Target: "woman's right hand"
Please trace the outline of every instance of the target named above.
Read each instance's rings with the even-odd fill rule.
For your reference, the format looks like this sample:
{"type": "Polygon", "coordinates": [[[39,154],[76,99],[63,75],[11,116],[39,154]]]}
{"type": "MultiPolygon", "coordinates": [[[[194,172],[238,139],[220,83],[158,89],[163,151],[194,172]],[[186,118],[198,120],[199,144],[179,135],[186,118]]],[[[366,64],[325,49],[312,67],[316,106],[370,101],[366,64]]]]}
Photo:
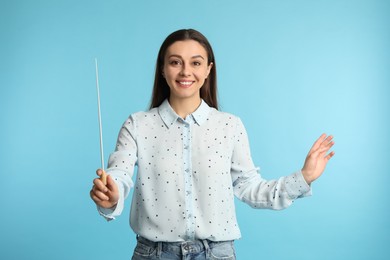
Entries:
{"type": "MultiPolygon", "coordinates": [[[[93,181],[94,184],[91,191],[90,192],[90,196],[95,203],[99,206],[103,208],[110,208],[114,207],[118,203],[119,197],[118,187],[109,174],[107,177],[107,184],[105,185],[102,180],[101,178],[95,178],[93,181]]],[[[102,169],[98,169],[96,172],[99,177],[105,174],[102,169]]]]}

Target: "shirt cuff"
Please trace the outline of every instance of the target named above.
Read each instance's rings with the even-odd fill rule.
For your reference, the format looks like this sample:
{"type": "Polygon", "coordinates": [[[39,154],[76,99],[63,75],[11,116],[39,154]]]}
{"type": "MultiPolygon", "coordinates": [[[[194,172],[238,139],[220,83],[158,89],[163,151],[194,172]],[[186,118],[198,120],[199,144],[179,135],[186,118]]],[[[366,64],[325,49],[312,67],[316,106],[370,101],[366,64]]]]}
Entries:
{"type": "Polygon", "coordinates": [[[99,206],[97,206],[97,209],[100,215],[102,216],[108,221],[114,220],[115,218],[113,213],[114,213],[117,207],[117,205],[113,206],[115,207],[109,208],[103,208],[99,206]]]}
{"type": "Polygon", "coordinates": [[[124,206],[124,200],[123,189],[118,182],[116,183],[118,186],[119,198],[117,203],[114,207],[110,208],[105,208],[98,206],[97,205],[97,209],[100,215],[104,217],[107,221],[109,221],[113,220],[122,213],[124,206]]]}
{"type": "Polygon", "coordinates": [[[302,197],[311,196],[312,194],[312,190],[310,185],[308,185],[303,176],[301,171],[298,171],[286,177],[285,182],[285,184],[286,190],[289,195],[291,199],[301,198],[302,197]]]}

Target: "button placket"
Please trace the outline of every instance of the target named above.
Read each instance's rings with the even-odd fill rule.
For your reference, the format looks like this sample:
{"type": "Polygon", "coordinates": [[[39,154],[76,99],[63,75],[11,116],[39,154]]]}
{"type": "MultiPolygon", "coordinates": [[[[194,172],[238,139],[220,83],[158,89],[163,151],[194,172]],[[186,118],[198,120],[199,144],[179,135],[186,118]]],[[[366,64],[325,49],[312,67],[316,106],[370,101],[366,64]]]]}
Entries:
{"type": "Polygon", "coordinates": [[[191,144],[191,131],[192,127],[191,123],[193,122],[191,116],[188,116],[184,122],[183,121],[184,126],[182,131],[183,135],[183,153],[184,165],[183,163],[184,168],[185,194],[185,201],[186,209],[184,213],[184,216],[186,220],[186,233],[187,239],[191,240],[195,239],[195,224],[193,210],[193,201],[192,188],[193,184],[192,181],[192,177],[191,148],[190,150],[191,144]]]}

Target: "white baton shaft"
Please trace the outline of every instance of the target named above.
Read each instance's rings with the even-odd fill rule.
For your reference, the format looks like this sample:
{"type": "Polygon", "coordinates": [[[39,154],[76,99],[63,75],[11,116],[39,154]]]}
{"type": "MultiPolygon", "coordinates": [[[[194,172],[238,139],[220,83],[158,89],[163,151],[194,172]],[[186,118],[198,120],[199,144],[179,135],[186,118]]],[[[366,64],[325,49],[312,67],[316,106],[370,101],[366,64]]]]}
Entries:
{"type": "Polygon", "coordinates": [[[95,59],[96,80],[96,87],[97,93],[98,113],[99,128],[100,142],[100,150],[101,164],[101,168],[103,172],[103,173],[100,178],[106,186],[106,175],[104,169],[104,157],[103,146],[102,122],[101,118],[100,99],[99,81],[98,70],[98,63],[96,58],[95,59]]]}

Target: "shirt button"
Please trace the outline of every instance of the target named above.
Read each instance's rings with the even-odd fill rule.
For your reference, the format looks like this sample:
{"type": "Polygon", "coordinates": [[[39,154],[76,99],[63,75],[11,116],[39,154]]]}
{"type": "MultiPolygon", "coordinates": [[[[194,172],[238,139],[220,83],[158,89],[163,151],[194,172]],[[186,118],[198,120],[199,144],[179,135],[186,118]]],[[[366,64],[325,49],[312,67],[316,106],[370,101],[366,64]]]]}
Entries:
{"type": "Polygon", "coordinates": [[[188,173],[189,171],[188,167],[185,171],[188,173]]]}

